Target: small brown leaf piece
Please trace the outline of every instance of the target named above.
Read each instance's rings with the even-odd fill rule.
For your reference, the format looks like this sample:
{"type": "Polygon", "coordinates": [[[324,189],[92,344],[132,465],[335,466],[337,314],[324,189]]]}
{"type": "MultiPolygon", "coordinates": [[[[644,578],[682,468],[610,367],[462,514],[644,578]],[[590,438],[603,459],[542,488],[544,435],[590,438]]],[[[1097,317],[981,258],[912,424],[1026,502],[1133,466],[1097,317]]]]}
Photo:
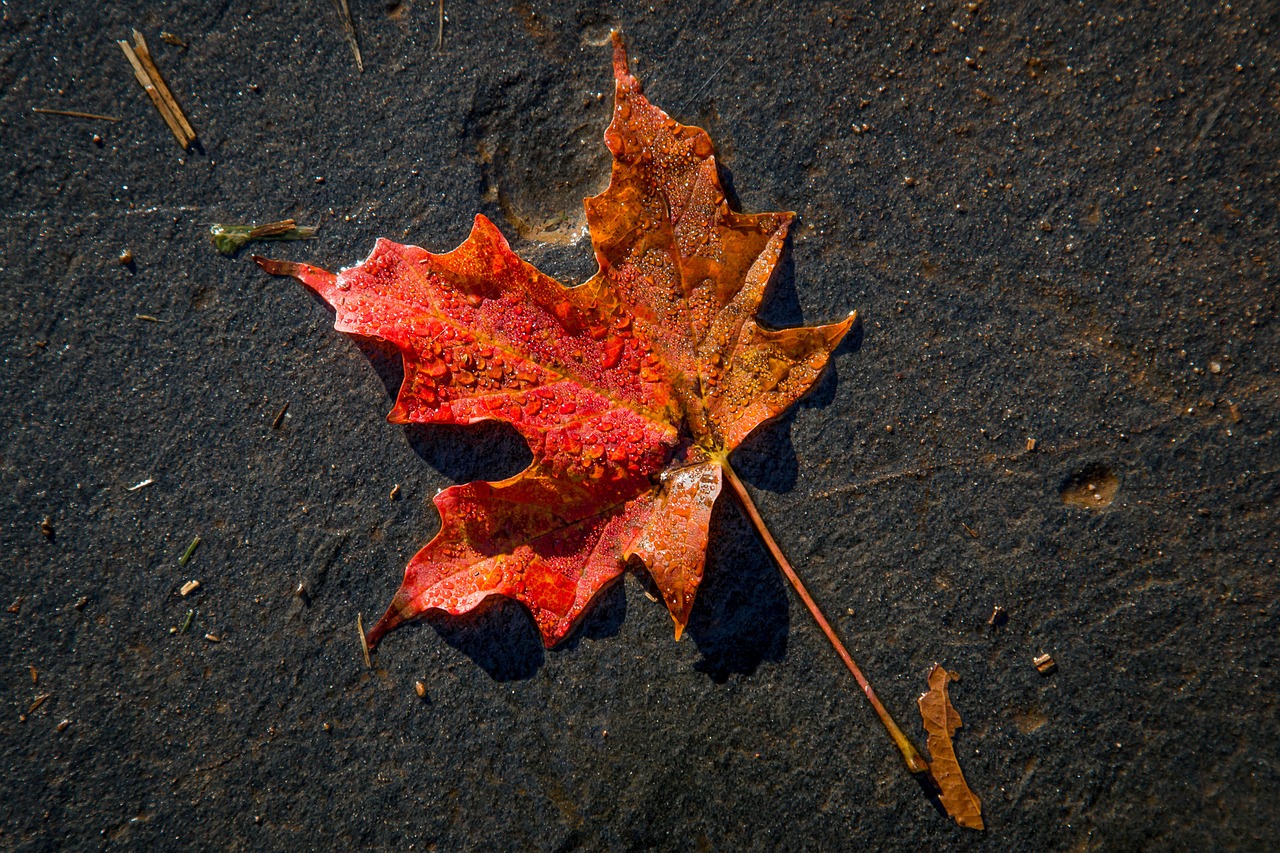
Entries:
{"type": "Polygon", "coordinates": [[[919,697],[918,703],[924,726],[928,734],[927,747],[931,757],[932,774],[941,791],[940,800],[947,813],[960,825],[968,828],[982,830],[984,826],[981,814],[981,802],[968,786],[964,778],[953,749],[952,736],[963,723],[948,697],[947,684],[957,677],[936,663],[929,672],[928,680],[930,689],[919,697]]]}

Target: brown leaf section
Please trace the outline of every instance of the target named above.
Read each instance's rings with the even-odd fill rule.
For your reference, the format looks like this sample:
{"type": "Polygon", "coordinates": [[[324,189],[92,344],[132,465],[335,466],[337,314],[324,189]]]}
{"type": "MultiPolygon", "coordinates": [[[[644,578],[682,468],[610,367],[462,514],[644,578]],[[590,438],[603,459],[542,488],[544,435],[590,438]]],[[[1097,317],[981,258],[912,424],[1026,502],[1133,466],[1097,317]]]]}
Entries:
{"type": "Polygon", "coordinates": [[[981,813],[981,801],[967,785],[954,751],[952,738],[962,723],[958,713],[950,701],[947,686],[956,676],[935,663],[928,676],[929,690],[920,696],[918,703],[924,726],[928,734],[927,747],[931,757],[932,774],[940,789],[940,801],[947,812],[958,824],[967,828],[982,830],[984,825],[981,813]]]}

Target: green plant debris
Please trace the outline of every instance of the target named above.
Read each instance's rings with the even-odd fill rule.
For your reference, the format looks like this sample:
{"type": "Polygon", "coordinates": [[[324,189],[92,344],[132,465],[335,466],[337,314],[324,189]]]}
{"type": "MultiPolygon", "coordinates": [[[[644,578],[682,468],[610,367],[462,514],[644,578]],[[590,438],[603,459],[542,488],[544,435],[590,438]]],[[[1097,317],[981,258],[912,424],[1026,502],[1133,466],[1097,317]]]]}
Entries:
{"type": "Polygon", "coordinates": [[[298,226],[292,218],[262,225],[229,225],[215,224],[210,227],[211,240],[218,251],[225,255],[233,255],[247,244],[254,241],[290,241],[308,239],[315,235],[317,228],[308,226],[298,226]]]}
{"type": "Polygon", "coordinates": [[[197,535],[180,557],[178,561],[179,565],[184,566],[191,560],[201,541],[201,537],[197,535]]]}
{"type": "Polygon", "coordinates": [[[194,615],[194,609],[189,609],[179,629],[179,633],[184,634],[188,631],[193,621],[194,615]]]}

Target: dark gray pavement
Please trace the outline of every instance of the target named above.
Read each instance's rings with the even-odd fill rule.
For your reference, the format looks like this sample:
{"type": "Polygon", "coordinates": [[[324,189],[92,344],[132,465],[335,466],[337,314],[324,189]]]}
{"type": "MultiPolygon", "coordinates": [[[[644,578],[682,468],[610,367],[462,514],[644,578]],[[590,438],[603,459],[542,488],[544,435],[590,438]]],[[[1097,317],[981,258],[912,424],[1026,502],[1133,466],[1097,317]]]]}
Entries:
{"type": "Polygon", "coordinates": [[[366,68],[358,74],[330,3],[235,3],[0,3],[0,637],[0,847],[8,849],[336,849],[1082,850],[1272,849],[1280,826],[1277,705],[1278,289],[1280,285],[1280,12],[1273,2],[1162,4],[886,3],[450,3],[440,52],[435,3],[351,1],[366,68]],[[800,218],[789,260],[763,315],[776,325],[830,321],[857,307],[865,323],[812,396],[734,455],[774,531],[902,723],[919,732],[914,703],[935,660],[962,675],[952,694],[965,722],[956,747],[987,812],[987,833],[961,831],[934,811],[730,500],[718,511],[705,586],[686,641],[672,643],[669,616],[628,576],[563,647],[547,653],[515,605],[395,631],[365,670],[353,623],[383,610],[409,557],[437,527],[430,496],[449,483],[519,471],[526,451],[507,429],[405,429],[384,423],[399,367],[376,343],[353,345],[302,287],[212,251],[209,225],[289,217],[322,227],[314,242],[271,247],[271,254],[337,268],[363,258],[379,235],[443,250],[462,241],[477,210],[491,216],[524,256],[569,282],[593,272],[579,201],[608,180],[601,135],[610,111],[609,27],[621,27],[649,96],[679,119],[709,129],[745,211],[795,209],[800,218]],[[202,140],[200,150],[181,152],[113,44],[138,26],[202,140]],[[116,124],[31,113],[33,106],[115,114],[116,124]],[[1044,652],[1059,662],[1049,677],[1031,665],[1044,652]],[[186,567],[176,561],[196,534],[203,542],[186,567]],[[996,604],[1010,617],[998,632],[986,625],[996,604]]]}

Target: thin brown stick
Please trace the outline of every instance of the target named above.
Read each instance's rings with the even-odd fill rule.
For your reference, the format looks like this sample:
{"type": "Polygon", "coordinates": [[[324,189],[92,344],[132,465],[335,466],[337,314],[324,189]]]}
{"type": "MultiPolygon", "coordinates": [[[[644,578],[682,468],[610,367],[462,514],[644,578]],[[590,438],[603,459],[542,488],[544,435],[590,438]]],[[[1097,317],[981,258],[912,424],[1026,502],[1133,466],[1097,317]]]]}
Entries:
{"type": "Polygon", "coordinates": [[[165,122],[181,146],[186,147],[186,140],[181,127],[169,111],[167,106],[149,77],[134,51],[127,41],[118,40],[118,44],[132,68],[139,83],[150,98],[165,122]]]}
{"type": "Polygon", "coordinates": [[[195,141],[196,135],[161,76],[151,57],[144,38],[138,31],[134,29],[135,44],[131,45],[122,39],[117,42],[133,70],[136,78],[148,95],[181,146],[186,149],[195,141]]]}
{"type": "Polygon", "coordinates": [[[900,751],[909,770],[914,774],[928,774],[930,770],[928,763],[895,721],[879,699],[873,688],[831,626],[770,533],[745,487],[725,458],[720,461],[729,482],[765,545],[805,606],[859,685],[896,746],[900,751]]]}
{"type": "Polygon", "coordinates": [[[33,107],[32,112],[40,114],[66,116],[70,117],[113,122],[120,122],[120,118],[110,116],[77,111],[37,107],[33,107]]]}
{"type": "Polygon", "coordinates": [[[364,662],[367,669],[372,668],[369,646],[362,622],[362,614],[358,613],[356,624],[359,636],[364,662]]]}
{"type": "Polygon", "coordinates": [[[196,133],[189,123],[154,62],[150,54],[148,46],[142,34],[135,29],[133,33],[135,40],[135,52],[161,96],[181,127],[188,140],[188,144],[196,139],[196,133]]]}
{"type": "Polygon", "coordinates": [[[444,28],[445,23],[444,0],[438,0],[438,33],[437,52],[443,52],[444,28]]]}
{"type": "Polygon", "coordinates": [[[353,21],[349,7],[348,0],[333,0],[335,8],[340,18],[345,38],[351,48],[359,72],[363,71],[362,58],[353,21]]]}

